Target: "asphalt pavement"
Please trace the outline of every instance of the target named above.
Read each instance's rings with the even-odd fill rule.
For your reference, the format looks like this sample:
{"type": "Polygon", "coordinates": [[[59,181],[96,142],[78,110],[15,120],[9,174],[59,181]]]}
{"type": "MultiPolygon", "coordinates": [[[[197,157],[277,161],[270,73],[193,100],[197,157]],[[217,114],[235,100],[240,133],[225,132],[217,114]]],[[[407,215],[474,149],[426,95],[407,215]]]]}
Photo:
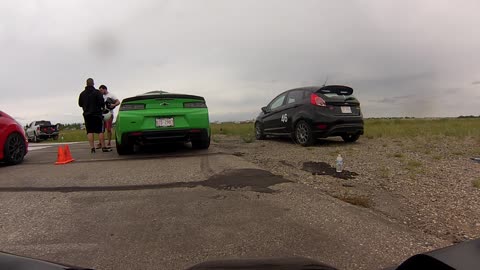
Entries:
{"type": "Polygon", "coordinates": [[[187,145],[162,146],[155,149],[148,149],[129,156],[120,156],[115,152],[90,154],[89,146],[84,142],[68,144],[75,162],[64,165],[54,165],[57,158],[58,144],[30,144],[30,150],[23,164],[15,166],[0,166],[0,250],[20,255],[97,269],[184,269],[194,264],[213,259],[300,256],[311,258],[344,269],[378,269],[397,263],[418,252],[425,251],[430,237],[409,229],[372,211],[337,200],[305,185],[274,175],[235,155],[219,151],[214,145],[208,150],[193,150],[187,145]]]}

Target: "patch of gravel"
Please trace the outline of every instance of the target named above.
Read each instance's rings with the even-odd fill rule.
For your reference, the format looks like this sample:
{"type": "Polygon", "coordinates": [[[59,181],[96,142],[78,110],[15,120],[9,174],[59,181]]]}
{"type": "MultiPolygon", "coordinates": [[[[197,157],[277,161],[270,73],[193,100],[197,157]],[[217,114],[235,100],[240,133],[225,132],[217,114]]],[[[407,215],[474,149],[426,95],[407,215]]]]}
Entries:
{"type": "Polygon", "coordinates": [[[361,201],[363,207],[367,207],[411,228],[454,243],[480,237],[480,189],[473,186],[472,181],[480,179],[480,163],[471,162],[470,157],[480,155],[479,140],[474,138],[461,139],[449,137],[391,139],[387,138],[368,139],[363,137],[355,143],[348,144],[336,138],[323,140],[311,147],[302,147],[293,143],[288,139],[273,139],[244,143],[241,139],[216,135],[214,145],[225,152],[230,152],[274,173],[303,184],[308,185],[329,195],[350,202],[361,201]],[[334,165],[339,152],[344,159],[345,170],[359,174],[352,179],[344,179],[333,176],[313,173],[302,169],[305,163],[322,162],[334,165]]]}

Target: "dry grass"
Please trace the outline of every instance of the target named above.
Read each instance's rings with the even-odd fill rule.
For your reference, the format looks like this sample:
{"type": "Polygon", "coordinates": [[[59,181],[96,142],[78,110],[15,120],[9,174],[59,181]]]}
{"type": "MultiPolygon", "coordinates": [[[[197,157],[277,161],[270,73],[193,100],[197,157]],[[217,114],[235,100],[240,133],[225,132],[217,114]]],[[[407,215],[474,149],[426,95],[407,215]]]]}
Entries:
{"type": "Polygon", "coordinates": [[[480,189],[480,179],[477,179],[472,181],[472,185],[476,188],[480,189]]]}

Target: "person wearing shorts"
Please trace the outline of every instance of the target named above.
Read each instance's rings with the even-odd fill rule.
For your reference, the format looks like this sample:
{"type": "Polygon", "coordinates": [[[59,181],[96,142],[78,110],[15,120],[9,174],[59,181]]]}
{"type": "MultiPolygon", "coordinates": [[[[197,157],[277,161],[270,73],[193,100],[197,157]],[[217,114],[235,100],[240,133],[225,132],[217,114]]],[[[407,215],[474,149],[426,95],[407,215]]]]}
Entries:
{"type": "MultiPolygon", "coordinates": [[[[99,88],[100,93],[102,93],[104,100],[106,108],[106,109],[110,110],[111,114],[111,115],[110,119],[104,121],[104,132],[106,132],[107,138],[106,137],[107,142],[106,146],[107,148],[111,148],[112,131],[112,127],[114,118],[114,108],[121,104],[119,100],[115,95],[108,91],[107,87],[105,85],[101,85],[99,88]]],[[[101,143],[97,144],[97,148],[101,148],[101,143]]]]}
{"type": "Polygon", "coordinates": [[[78,104],[83,110],[83,115],[85,122],[86,131],[91,150],[91,153],[95,153],[94,140],[94,134],[98,134],[101,144],[103,152],[108,152],[112,150],[107,148],[106,148],[104,144],[103,124],[103,120],[102,111],[104,107],[104,101],[103,96],[94,86],[94,82],[92,78],[88,78],[86,82],[85,90],[80,93],[79,97],[78,104]]]}

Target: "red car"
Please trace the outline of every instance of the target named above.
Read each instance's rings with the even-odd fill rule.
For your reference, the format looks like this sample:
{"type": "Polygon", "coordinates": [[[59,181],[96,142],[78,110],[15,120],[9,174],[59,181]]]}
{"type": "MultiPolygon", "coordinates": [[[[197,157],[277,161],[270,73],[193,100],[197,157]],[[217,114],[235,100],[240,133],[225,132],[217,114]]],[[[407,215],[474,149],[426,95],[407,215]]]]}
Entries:
{"type": "Polygon", "coordinates": [[[28,141],[25,135],[25,132],[22,126],[10,116],[4,112],[0,111],[0,161],[4,162],[11,165],[21,163],[27,153],[28,149],[28,141]]]}

